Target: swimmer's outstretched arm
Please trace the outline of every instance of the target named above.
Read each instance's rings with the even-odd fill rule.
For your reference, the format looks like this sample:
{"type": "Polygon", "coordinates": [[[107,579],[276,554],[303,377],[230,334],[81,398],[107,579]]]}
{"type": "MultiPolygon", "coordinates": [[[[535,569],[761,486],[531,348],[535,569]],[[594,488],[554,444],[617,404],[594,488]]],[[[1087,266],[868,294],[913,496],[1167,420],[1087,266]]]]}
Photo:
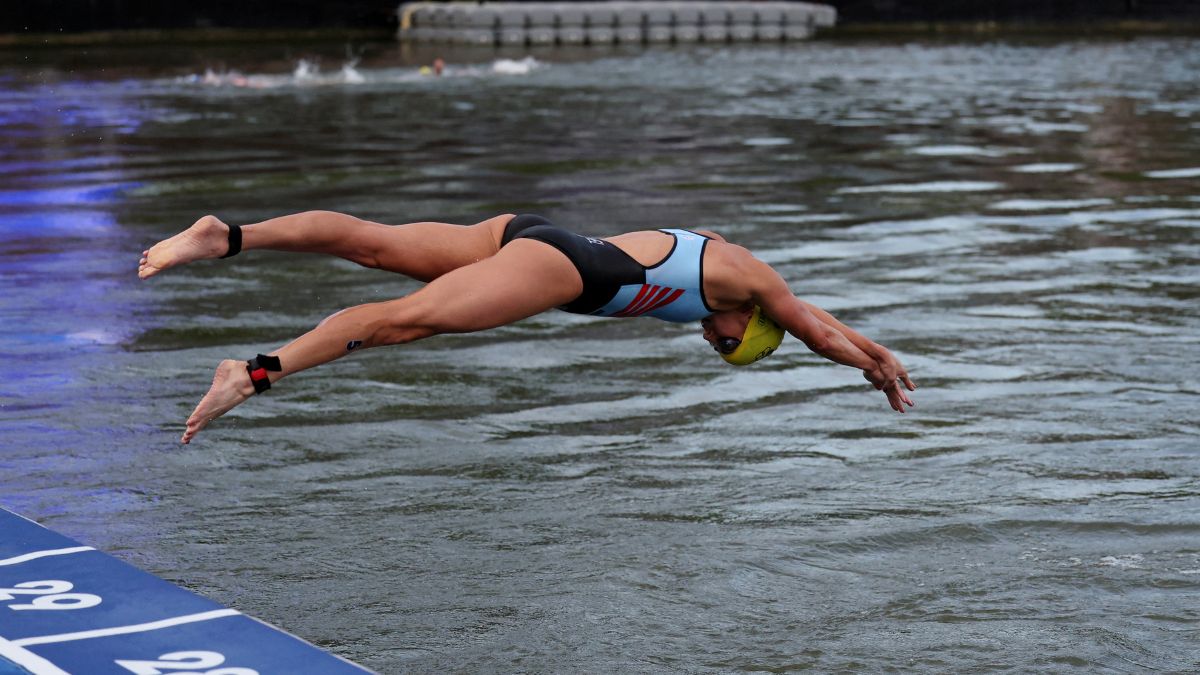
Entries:
{"type": "Polygon", "coordinates": [[[823,322],[807,308],[811,305],[789,294],[789,298],[772,300],[763,298],[760,304],[766,312],[791,334],[801,340],[814,352],[837,363],[861,369],[866,379],[885,394],[891,407],[898,412],[905,413],[905,405],[911,406],[916,405],[904,390],[900,388],[898,381],[903,381],[910,391],[915,390],[915,386],[902,366],[890,351],[875,343],[867,350],[862,349],[848,336],[833,324],[823,322]]]}
{"type": "MultiPolygon", "coordinates": [[[[869,339],[842,323],[824,310],[803,300],[796,298],[803,306],[821,322],[838,330],[857,347],[881,365],[881,380],[885,382],[901,381],[911,391],[916,390],[916,385],[910,378],[908,372],[892,352],[885,347],[869,339]]],[[[877,385],[877,389],[883,388],[877,385]]],[[[868,380],[873,379],[868,376],[868,380]]]]}
{"type": "Polygon", "coordinates": [[[911,391],[917,387],[896,357],[888,350],[838,321],[827,312],[794,296],[781,276],[766,264],[753,258],[742,262],[754,302],[793,336],[803,341],[810,350],[834,362],[861,369],[865,378],[886,395],[892,408],[898,412],[905,412],[905,405],[916,405],[897,383],[902,382],[911,391]]]}

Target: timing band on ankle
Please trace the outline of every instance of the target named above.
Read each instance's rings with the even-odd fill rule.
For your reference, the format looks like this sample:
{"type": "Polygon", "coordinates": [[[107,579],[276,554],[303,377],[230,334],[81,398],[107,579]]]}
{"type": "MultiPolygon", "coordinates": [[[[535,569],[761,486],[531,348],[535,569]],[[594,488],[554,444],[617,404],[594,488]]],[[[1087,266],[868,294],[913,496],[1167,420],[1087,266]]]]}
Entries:
{"type": "Polygon", "coordinates": [[[256,393],[261,393],[271,388],[268,372],[279,372],[282,370],[280,361],[278,357],[263,355],[259,353],[256,357],[247,361],[247,369],[256,393]]]}
{"type": "Polygon", "coordinates": [[[228,237],[228,252],[220,257],[225,258],[231,257],[240,252],[242,245],[242,236],[241,227],[230,223],[228,237]]]}

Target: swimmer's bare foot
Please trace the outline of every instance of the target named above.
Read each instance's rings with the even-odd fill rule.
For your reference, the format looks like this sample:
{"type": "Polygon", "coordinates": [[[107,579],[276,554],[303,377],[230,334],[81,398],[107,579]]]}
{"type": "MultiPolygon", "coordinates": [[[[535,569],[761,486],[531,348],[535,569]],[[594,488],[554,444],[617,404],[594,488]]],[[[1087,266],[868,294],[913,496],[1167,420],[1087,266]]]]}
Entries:
{"type": "Polygon", "coordinates": [[[255,391],[246,368],[246,361],[225,360],[217,367],[211,387],[188,418],[186,430],[181,439],[182,443],[187,444],[200,431],[213,421],[249,398],[255,391]]]}
{"type": "Polygon", "coordinates": [[[196,260],[218,258],[227,253],[229,249],[229,226],[213,216],[209,215],[201,218],[186,230],[168,239],[161,241],[142,253],[137,275],[142,279],[146,279],[174,266],[185,264],[196,260]]]}

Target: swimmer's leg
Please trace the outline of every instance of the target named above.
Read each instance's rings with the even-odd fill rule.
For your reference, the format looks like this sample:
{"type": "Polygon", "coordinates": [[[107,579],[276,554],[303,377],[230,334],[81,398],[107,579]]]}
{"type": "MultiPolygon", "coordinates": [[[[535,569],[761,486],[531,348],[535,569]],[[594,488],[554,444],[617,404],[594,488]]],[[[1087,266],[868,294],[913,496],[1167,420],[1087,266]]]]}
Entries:
{"type": "MultiPolygon", "coordinates": [[[[498,216],[471,226],[432,222],[423,222],[389,226],[330,211],[312,211],[275,218],[241,227],[241,250],[263,249],[335,255],[362,265],[400,273],[426,282],[449,271],[493,255],[499,248],[504,226],[513,216],[509,214],[498,216]]],[[[229,226],[214,216],[204,216],[184,231],[145,250],[138,269],[139,278],[146,279],[170,268],[197,260],[219,258],[229,251],[229,226]]]]}
{"type": "MultiPolygon", "coordinates": [[[[270,382],[341,357],[355,349],[407,343],[438,334],[474,332],[509,324],[571,301],[582,292],[582,282],[576,267],[566,256],[549,244],[529,239],[517,239],[492,256],[444,274],[411,295],[396,300],[353,307],[334,314],[311,331],[269,355],[279,357],[283,370],[268,373],[270,382]]],[[[212,386],[189,417],[182,442],[187,443],[210,422],[245,401],[255,392],[243,361],[228,360],[219,364],[212,386]]]]}

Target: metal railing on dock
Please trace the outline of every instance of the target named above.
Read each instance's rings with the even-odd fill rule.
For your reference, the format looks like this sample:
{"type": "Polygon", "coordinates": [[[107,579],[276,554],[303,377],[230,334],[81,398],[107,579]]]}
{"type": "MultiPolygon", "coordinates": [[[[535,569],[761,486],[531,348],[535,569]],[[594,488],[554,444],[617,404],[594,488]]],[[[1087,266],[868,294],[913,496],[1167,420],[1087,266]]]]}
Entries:
{"type": "Polygon", "coordinates": [[[481,4],[461,2],[418,2],[402,4],[398,10],[400,19],[399,40],[421,43],[522,46],[527,45],[601,45],[657,43],[684,43],[775,42],[807,39],[819,28],[833,26],[836,21],[836,11],[832,6],[800,2],[715,1],[675,2],[644,0],[601,2],[498,2],[481,4]]]}

